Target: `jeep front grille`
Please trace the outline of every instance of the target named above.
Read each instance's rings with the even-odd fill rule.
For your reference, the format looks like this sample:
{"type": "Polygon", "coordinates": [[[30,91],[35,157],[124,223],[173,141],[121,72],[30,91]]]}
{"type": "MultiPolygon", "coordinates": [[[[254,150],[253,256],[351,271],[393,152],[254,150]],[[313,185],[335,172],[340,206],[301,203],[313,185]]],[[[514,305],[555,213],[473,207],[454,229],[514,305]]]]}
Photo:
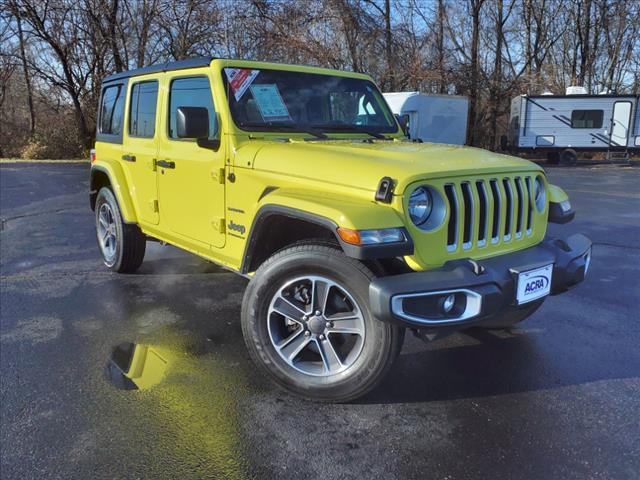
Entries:
{"type": "Polygon", "coordinates": [[[447,251],[452,252],[470,249],[475,246],[482,247],[488,243],[495,244],[519,240],[532,235],[533,215],[534,211],[532,193],[534,180],[531,176],[496,177],[488,180],[464,181],[446,184],[444,188],[450,214],[447,227],[447,251]]]}

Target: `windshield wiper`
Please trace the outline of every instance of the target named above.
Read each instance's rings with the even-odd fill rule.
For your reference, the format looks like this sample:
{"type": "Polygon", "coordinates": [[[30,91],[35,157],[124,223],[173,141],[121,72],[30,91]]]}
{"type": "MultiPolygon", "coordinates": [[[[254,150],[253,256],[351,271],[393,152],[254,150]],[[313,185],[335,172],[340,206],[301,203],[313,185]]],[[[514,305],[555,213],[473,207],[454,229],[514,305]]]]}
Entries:
{"type": "Polygon", "coordinates": [[[315,125],[312,127],[325,130],[336,130],[344,132],[355,133],[362,133],[378,139],[388,140],[388,138],[382,134],[375,132],[368,130],[370,129],[365,128],[355,125],[331,124],[324,125],[315,125]]]}
{"type": "Polygon", "coordinates": [[[242,128],[259,128],[263,131],[285,132],[294,133],[306,133],[320,139],[328,139],[327,135],[313,128],[304,126],[296,126],[292,124],[284,123],[267,123],[263,124],[243,124],[242,128]]]}

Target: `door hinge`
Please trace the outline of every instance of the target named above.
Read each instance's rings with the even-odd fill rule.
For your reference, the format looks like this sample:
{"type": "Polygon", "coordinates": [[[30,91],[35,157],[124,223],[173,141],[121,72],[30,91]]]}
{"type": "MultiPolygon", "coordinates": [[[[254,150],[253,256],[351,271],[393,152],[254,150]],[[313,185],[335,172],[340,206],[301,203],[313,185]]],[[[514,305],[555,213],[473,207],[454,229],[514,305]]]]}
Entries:
{"type": "Polygon", "coordinates": [[[212,220],[212,226],[217,232],[221,234],[225,233],[226,229],[225,222],[225,218],[216,218],[212,220]]]}
{"type": "Polygon", "coordinates": [[[159,210],[158,200],[156,199],[154,199],[149,201],[149,205],[151,209],[154,213],[157,213],[159,210]]]}
{"type": "Polygon", "coordinates": [[[225,170],[224,168],[221,168],[217,169],[213,169],[211,172],[211,176],[213,180],[220,184],[224,184],[225,182],[225,170]]]}

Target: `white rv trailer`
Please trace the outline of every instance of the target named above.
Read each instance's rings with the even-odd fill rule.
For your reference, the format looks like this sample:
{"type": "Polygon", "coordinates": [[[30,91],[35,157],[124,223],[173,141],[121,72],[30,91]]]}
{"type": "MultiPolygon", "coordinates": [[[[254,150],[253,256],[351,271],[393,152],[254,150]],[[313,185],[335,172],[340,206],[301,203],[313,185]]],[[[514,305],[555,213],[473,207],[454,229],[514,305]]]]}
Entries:
{"type": "Polygon", "coordinates": [[[519,95],[512,100],[508,135],[503,140],[503,147],[511,151],[547,153],[548,160],[556,164],[561,158],[568,163],[574,163],[579,151],[600,151],[630,153],[637,154],[640,150],[640,95],[602,95],[570,94],[568,95],[519,95]]]}
{"type": "Polygon", "coordinates": [[[425,142],[464,145],[466,141],[468,108],[468,99],[462,96],[442,95],[428,95],[417,92],[395,92],[383,94],[393,113],[405,118],[408,128],[409,138],[425,142]]]}

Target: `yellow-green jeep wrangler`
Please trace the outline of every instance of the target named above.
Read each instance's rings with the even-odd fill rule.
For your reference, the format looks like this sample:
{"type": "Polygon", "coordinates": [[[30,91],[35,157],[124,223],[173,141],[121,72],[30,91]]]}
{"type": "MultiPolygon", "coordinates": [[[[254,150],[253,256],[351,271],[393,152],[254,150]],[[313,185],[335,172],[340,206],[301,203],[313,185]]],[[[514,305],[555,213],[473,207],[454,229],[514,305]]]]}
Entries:
{"type": "Polygon", "coordinates": [[[253,360],[280,385],[300,396],[327,401],[347,401],[367,393],[383,377],[400,351],[406,327],[428,338],[472,326],[507,327],[531,315],[549,294],[561,293],[584,279],[591,257],[591,242],[579,233],[564,239],[544,239],[548,222],[568,222],[574,215],[565,192],[548,183],[543,169],[528,161],[473,148],[419,143],[407,140],[376,86],[367,75],[309,67],[205,58],[198,58],[123,72],[104,78],[99,105],[96,147],[92,155],[90,201],[95,213],[98,243],[107,267],[118,272],[133,272],[142,263],[148,238],[172,244],[249,277],[240,318],[246,343],[253,360]]]}

